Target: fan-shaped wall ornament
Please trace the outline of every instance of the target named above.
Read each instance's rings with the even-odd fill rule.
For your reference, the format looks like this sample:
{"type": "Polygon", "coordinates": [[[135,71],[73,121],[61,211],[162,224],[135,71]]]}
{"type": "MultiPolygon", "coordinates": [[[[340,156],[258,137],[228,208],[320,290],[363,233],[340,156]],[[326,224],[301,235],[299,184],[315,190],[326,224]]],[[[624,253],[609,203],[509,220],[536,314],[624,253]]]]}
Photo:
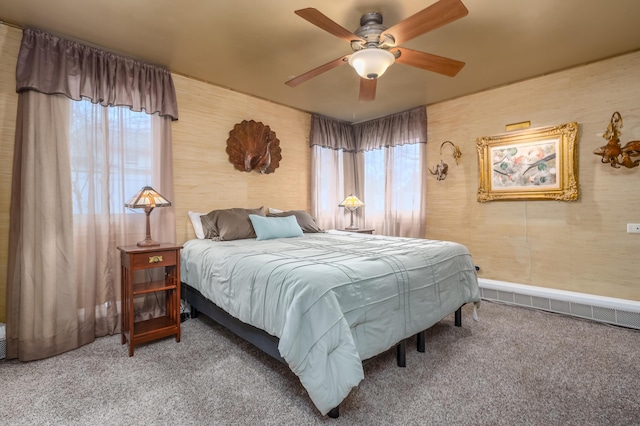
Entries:
{"type": "Polygon", "coordinates": [[[229,156],[229,160],[237,170],[249,172],[255,170],[265,174],[272,173],[279,167],[279,163],[282,158],[281,151],[276,133],[267,126],[260,122],[243,120],[241,123],[236,124],[229,134],[226,151],[229,156]]]}

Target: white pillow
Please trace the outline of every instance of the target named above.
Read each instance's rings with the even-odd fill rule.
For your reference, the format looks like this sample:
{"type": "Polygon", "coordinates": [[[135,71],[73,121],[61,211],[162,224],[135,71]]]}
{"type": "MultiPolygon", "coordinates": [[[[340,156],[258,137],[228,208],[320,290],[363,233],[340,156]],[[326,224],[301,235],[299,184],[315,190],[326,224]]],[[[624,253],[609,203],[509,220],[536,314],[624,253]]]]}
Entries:
{"type": "Polygon", "coordinates": [[[206,237],[205,236],[200,216],[205,215],[207,214],[205,213],[199,213],[191,211],[190,212],[189,210],[188,215],[191,221],[195,234],[198,239],[203,239],[206,237]]]}
{"type": "Polygon", "coordinates": [[[268,211],[268,212],[272,214],[283,213],[284,211],[277,209],[273,208],[269,208],[268,211]]]}

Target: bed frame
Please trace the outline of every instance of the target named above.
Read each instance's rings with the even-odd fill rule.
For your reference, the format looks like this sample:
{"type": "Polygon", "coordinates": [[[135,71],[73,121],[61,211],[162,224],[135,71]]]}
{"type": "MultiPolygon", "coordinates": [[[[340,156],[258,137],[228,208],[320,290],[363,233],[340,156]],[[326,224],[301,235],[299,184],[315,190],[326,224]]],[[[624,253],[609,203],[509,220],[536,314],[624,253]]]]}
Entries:
{"type": "MultiPolygon", "coordinates": [[[[232,316],[205,297],[197,290],[185,283],[181,283],[181,298],[191,305],[191,318],[195,318],[201,312],[210,318],[280,362],[287,364],[280,354],[278,348],[279,339],[258,328],[243,322],[232,316]]],[[[396,351],[397,365],[400,367],[406,367],[406,339],[396,344],[396,351]]],[[[417,350],[420,352],[425,352],[425,330],[417,334],[417,350]]],[[[455,311],[455,326],[461,327],[461,307],[455,311]]],[[[339,418],[339,406],[332,409],[327,415],[332,418],[339,418]]],[[[364,360],[363,364],[367,362],[369,360],[364,360]]]]}

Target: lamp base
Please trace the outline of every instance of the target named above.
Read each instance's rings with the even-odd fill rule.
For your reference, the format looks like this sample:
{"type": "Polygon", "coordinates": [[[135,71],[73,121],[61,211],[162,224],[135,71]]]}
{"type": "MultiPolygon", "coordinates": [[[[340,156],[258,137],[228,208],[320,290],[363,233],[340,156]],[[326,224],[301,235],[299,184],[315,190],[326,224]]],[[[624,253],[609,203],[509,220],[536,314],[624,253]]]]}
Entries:
{"type": "Polygon", "coordinates": [[[352,225],[350,226],[348,226],[344,229],[349,230],[358,230],[359,228],[358,226],[352,225]]]}
{"type": "Polygon", "coordinates": [[[150,239],[146,239],[143,241],[141,241],[137,243],[137,246],[140,247],[152,247],[159,246],[160,244],[160,243],[150,239]]]}
{"type": "Polygon", "coordinates": [[[150,214],[154,207],[145,207],[146,221],[146,235],[145,240],[138,242],[137,245],[139,247],[155,247],[160,245],[160,243],[155,241],[151,239],[150,220],[150,214]]]}

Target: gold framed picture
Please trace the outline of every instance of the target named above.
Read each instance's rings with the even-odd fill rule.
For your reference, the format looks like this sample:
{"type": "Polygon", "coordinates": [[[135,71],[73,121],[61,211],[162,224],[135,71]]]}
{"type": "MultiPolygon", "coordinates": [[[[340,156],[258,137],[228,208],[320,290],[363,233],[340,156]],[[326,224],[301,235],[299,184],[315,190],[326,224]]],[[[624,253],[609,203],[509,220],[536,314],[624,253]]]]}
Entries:
{"type": "Polygon", "coordinates": [[[477,196],[479,202],[502,200],[553,200],[570,201],[578,199],[577,152],[577,122],[573,122],[560,125],[530,129],[493,136],[477,138],[479,173],[479,186],[477,196]]]}

